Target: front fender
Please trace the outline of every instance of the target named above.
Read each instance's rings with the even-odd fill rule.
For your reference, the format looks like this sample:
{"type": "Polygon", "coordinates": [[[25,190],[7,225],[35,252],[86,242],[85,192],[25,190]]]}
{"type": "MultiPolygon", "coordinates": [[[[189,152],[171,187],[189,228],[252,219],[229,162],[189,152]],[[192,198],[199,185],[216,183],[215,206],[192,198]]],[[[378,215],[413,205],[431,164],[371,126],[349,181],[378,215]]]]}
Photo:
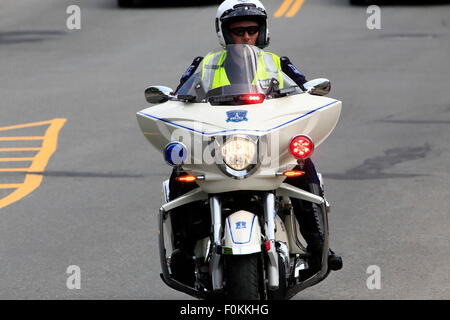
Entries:
{"type": "Polygon", "coordinates": [[[261,252],[262,248],[261,231],[260,225],[257,216],[250,212],[242,210],[240,210],[227,217],[225,222],[224,239],[222,254],[241,255],[250,254],[258,252],[261,252]]]}

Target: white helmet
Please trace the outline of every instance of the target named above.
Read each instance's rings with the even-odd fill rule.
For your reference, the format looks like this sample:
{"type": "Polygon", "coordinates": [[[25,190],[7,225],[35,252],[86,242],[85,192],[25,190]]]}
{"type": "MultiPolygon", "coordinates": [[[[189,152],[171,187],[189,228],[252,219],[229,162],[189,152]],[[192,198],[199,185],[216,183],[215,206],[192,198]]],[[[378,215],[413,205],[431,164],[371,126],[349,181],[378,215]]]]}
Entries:
{"type": "Polygon", "coordinates": [[[254,20],[258,22],[260,27],[259,37],[256,42],[256,46],[263,48],[267,47],[269,44],[269,32],[267,24],[267,13],[262,3],[258,0],[225,0],[218,8],[215,21],[215,26],[219,41],[222,46],[233,43],[228,27],[230,23],[241,20],[254,20]]]}

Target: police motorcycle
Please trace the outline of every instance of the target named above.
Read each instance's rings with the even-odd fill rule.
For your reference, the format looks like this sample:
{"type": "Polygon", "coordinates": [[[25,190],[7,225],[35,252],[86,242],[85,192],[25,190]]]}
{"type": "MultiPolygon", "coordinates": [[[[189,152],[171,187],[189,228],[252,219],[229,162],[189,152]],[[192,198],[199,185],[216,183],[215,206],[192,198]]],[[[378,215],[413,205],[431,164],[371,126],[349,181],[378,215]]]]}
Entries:
{"type": "Polygon", "coordinates": [[[137,112],[137,119],[142,132],[151,144],[162,153],[166,162],[175,169],[177,183],[188,187],[186,193],[171,196],[170,180],[162,183],[162,205],[159,212],[159,243],[162,280],[170,287],[200,299],[221,299],[256,300],[289,299],[301,291],[324,280],[329,273],[327,257],[329,246],[328,214],[329,204],[325,198],[283,182],[288,177],[301,177],[304,173],[298,166],[331,134],[337,123],[341,109],[342,102],[325,96],[330,90],[330,82],[326,79],[316,79],[306,83],[304,91],[283,73],[278,71],[269,54],[252,45],[230,45],[206,56],[199,68],[175,94],[168,87],[152,86],[145,90],[146,99],[152,106],[137,112]],[[292,198],[312,203],[318,208],[323,223],[324,239],[320,268],[309,271],[307,244],[301,233],[299,223],[293,213],[292,198]],[[192,281],[186,281],[176,276],[172,262],[178,249],[174,239],[178,228],[184,228],[183,234],[194,244],[190,258],[195,266],[190,273],[192,281]],[[182,223],[173,223],[178,218],[184,219],[182,223]]]}

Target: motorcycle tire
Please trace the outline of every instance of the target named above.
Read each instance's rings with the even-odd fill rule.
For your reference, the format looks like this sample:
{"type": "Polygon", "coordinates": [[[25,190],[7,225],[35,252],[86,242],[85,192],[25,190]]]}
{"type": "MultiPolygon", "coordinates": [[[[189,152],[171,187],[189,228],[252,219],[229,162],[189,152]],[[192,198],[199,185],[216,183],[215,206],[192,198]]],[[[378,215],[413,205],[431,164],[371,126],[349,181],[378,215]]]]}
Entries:
{"type": "Polygon", "coordinates": [[[185,252],[177,249],[171,254],[170,264],[171,274],[174,279],[189,286],[194,286],[195,280],[195,265],[193,260],[191,256],[185,252]]]}
{"type": "Polygon", "coordinates": [[[225,298],[228,300],[260,300],[261,294],[260,285],[261,281],[260,277],[262,276],[260,269],[260,261],[259,254],[252,254],[250,255],[244,255],[226,256],[225,264],[226,282],[226,294],[225,298]]]}

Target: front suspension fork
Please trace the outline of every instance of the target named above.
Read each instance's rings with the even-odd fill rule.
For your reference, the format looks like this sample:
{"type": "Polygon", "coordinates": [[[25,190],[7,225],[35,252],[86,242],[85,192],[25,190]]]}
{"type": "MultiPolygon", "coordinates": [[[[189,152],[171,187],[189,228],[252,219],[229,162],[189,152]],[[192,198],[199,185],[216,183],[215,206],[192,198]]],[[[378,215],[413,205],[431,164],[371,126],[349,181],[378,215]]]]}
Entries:
{"type": "Polygon", "coordinates": [[[223,288],[223,270],[221,260],[222,255],[221,248],[221,243],[222,227],[221,223],[222,219],[222,209],[220,200],[218,196],[212,196],[210,199],[210,204],[211,218],[213,233],[213,240],[211,256],[211,261],[210,265],[211,269],[213,291],[221,291],[223,288]]]}
{"type": "Polygon", "coordinates": [[[266,248],[268,257],[267,266],[268,288],[270,290],[277,290],[279,287],[279,274],[278,255],[276,251],[275,240],[276,222],[275,199],[275,195],[272,193],[266,193],[264,196],[264,202],[265,226],[265,233],[269,244],[266,248]]]}

